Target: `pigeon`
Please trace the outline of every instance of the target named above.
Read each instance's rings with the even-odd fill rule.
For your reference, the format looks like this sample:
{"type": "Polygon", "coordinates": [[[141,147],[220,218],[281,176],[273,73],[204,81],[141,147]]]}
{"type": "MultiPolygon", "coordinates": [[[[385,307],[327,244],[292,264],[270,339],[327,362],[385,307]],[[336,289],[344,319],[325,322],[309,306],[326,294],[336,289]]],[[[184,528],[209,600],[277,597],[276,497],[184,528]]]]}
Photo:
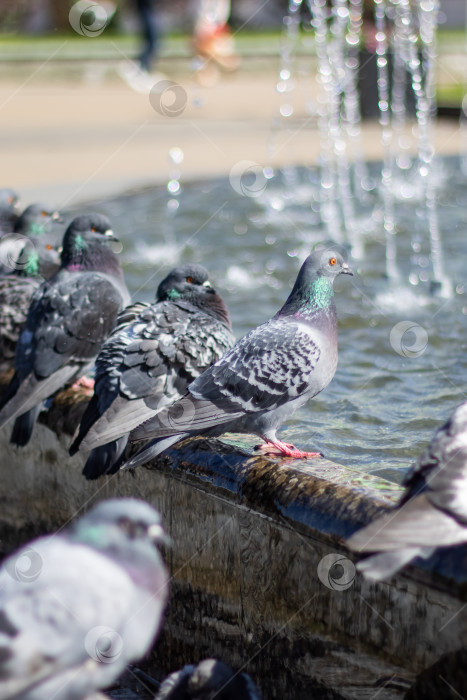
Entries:
{"type": "Polygon", "coordinates": [[[351,550],[364,553],[377,553],[357,563],[357,568],[369,579],[379,581],[390,577],[416,557],[429,558],[437,548],[467,543],[467,402],[457,407],[447,422],[434,435],[430,443],[407,474],[403,483],[406,489],[397,507],[358,531],[346,541],[351,550]]]}
{"type": "MultiPolygon", "coordinates": [[[[21,265],[21,253],[28,244],[38,248],[38,254],[49,246],[50,250],[57,247],[57,238],[52,234],[51,227],[53,223],[63,223],[58,211],[54,211],[42,204],[36,203],[30,205],[24,210],[15,223],[13,232],[4,236],[0,241],[0,274],[7,274],[21,265]]],[[[58,271],[59,265],[56,259],[53,264],[45,257],[42,262],[42,268],[41,272],[46,279],[58,271]]]]}
{"type": "Polygon", "coordinates": [[[17,193],[12,188],[0,188],[0,236],[6,233],[13,231],[15,223],[18,217],[18,204],[19,198],[17,193]]]}
{"type": "Polygon", "coordinates": [[[291,293],[284,305],[273,318],[250,332],[236,343],[232,349],[190,384],[183,397],[131,432],[130,439],[134,441],[156,438],[120,468],[133,468],[156,456],[175,443],[193,435],[218,436],[226,432],[255,434],[265,441],[261,448],[272,454],[295,458],[322,456],[317,452],[307,453],[281,441],[276,436],[276,431],[296,410],[326,387],[334,375],[337,364],[337,315],[334,301],[333,282],[340,273],[353,274],[339,252],[323,250],[312,253],[304,262],[291,293]]]}
{"type": "Polygon", "coordinates": [[[14,375],[0,403],[0,427],[15,420],[11,438],[13,444],[24,445],[28,442],[43,401],[84,373],[91,366],[103,343],[113,329],[118,313],[130,300],[118,258],[110,248],[109,241],[115,240],[107,218],[97,214],[75,217],[64,234],[60,269],[52,278],[41,285],[33,296],[26,321],[17,344],[14,375]]]}
{"type": "Polygon", "coordinates": [[[82,517],[55,535],[39,538],[24,546],[5,560],[0,571],[0,700],[82,700],[95,691],[111,684],[124,670],[128,663],[141,658],[149,649],[159,630],[168,595],[168,574],[156,545],[166,541],[159,514],[152,506],[135,498],[103,500],[82,517]]]}
{"type": "Polygon", "coordinates": [[[15,350],[20,333],[25,322],[33,294],[43,282],[42,272],[44,260],[47,268],[52,265],[58,265],[60,257],[58,248],[48,244],[42,246],[42,242],[37,246],[33,246],[31,242],[27,242],[18,259],[14,270],[9,274],[0,274],[0,374],[14,367],[15,350]]]}
{"type": "Polygon", "coordinates": [[[214,659],[206,659],[195,665],[187,665],[180,670],[173,673],[164,680],[154,700],[211,700],[215,698],[219,700],[261,700],[261,694],[249,676],[245,673],[235,672],[224,663],[214,659]]]}
{"type": "Polygon", "coordinates": [[[89,479],[118,472],[130,430],[183,395],[189,383],[234,345],[234,341],[228,311],[222,299],[208,281],[208,273],[202,265],[188,264],[176,268],[162,281],[157,290],[156,303],[152,305],[139,303],[123,311],[118,320],[116,330],[104,344],[96,361],[95,391],[82,419],[78,434],[70,449],[70,454],[75,454],[78,449],[92,449],[82,473],[89,479]]]}
{"type": "Polygon", "coordinates": [[[14,227],[14,232],[28,236],[38,236],[50,230],[53,223],[63,223],[60,213],[41,203],[32,203],[19,215],[14,227]]]}

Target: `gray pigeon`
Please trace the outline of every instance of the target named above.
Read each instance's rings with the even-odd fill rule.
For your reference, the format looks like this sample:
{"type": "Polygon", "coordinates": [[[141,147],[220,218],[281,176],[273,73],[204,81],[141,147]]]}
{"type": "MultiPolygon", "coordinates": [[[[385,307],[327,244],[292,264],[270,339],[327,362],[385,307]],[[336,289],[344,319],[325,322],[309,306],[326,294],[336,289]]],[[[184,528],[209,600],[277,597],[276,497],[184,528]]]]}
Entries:
{"type": "Polygon", "coordinates": [[[43,282],[42,271],[45,263],[46,269],[54,265],[58,268],[60,259],[59,251],[57,247],[50,244],[43,244],[42,240],[35,246],[28,240],[21,253],[13,271],[9,274],[0,274],[0,373],[10,370],[14,367],[15,350],[20,333],[25,322],[33,294],[43,282]]]}
{"type": "Polygon", "coordinates": [[[346,544],[352,550],[364,553],[377,552],[359,563],[357,567],[367,578],[377,581],[390,577],[416,557],[429,558],[436,548],[467,543],[467,401],[455,410],[445,425],[437,431],[426,449],[406,476],[404,483],[406,490],[397,508],[379,518],[350,537],[346,544]]]}
{"type": "MultiPolygon", "coordinates": [[[[63,223],[59,213],[40,203],[36,203],[28,206],[16,220],[13,232],[4,236],[0,241],[0,274],[7,274],[23,266],[21,254],[24,249],[33,246],[38,248],[37,252],[38,256],[48,247],[56,248],[58,243],[57,236],[52,233],[52,223],[63,223]]],[[[59,268],[58,260],[52,260],[42,256],[41,274],[46,278],[51,277],[59,268]]]]}
{"type": "Polygon", "coordinates": [[[17,344],[14,375],[0,403],[0,427],[15,420],[11,441],[17,445],[25,445],[29,441],[42,401],[83,374],[91,366],[103,343],[113,329],[118,313],[130,301],[118,258],[110,248],[109,241],[115,240],[107,218],[97,214],[75,217],[64,234],[60,270],[48,281],[44,282],[34,294],[25,324],[17,344]]]}
{"type": "Polygon", "coordinates": [[[26,545],[5,560],[0,571],[0,700],[83,700],[96,690],[110,685],[124,670],[127,664],[140,658],[147,652],[159,630],[168,595],[168,574],[155,544],[164,543],[165,536],[158,513],[147,503],[134,499],[111,499],[98,504],[88,513],[57,534],[37,539],[26,545]]]}
{"type": "Polygon", "coordinates": [[[234,672],[228,665],[214,659],[205,659],[195,666],[188,665],[167,677],[162,684],[154,700],[214,700],[261,700],[261,695],[250,677],[246,673],[234,672]]]}
{"type": "Polygon", "coordinates": [[[0,237],[4,234],[13,231],[15,223],[18,217],[18,204],[19,198],[17,193],[13,189],[4,187],[0,189],[0,237]]]}
{"type": "Polygon", "coordinates": [[[133,468],[156,456],[175,443],[194,435],[217,436],[227,432],[256,434],[266,441],[265,449],[270,453],[296,458],[319,455],[319,453],[306,453],[277,439],[276,431],[296,410],[326,387],[334,376],[337,364],[337,316],[333,296],[333,282],[340,273],[352,274],[350,268],[339,253],[332,250],[321,251],[312,253],[303,264],[291,293],[285,304],[273,318],[250,332],[235,344],[231,350],[193,382],[189,386],[185,396],[144,423],[130,435],[132,441],[157,438],[125,464],[123,468],[133,468]]]}
{"type": "Polygon", "coordinates": [[[96,377],[94,394],[82,418],[78,434],[70,449],[70,454],[75,454],[78,449],[92,449],[82,473],[89,479],[116,472],[119,468],[130,430],[183,395],[189,383],[226,352],[234,343],[228,311],[222,299],[208,281],[208,274],[204,267],[194,264],[188,264],[174,269],[159,285],[156,304],[137,304],[124,310],[119,317],[117,329],[104,344],[96,361],[96,377]]]}

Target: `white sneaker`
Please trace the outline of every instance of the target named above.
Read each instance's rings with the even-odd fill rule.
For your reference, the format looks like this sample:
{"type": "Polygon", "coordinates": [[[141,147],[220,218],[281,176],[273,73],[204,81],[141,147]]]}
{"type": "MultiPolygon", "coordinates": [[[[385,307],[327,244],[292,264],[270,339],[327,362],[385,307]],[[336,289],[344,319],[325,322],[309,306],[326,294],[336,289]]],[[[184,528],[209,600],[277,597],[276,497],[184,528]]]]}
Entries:
{"type": "Polygon", "coordinates": [[[120,63],[117,69],[117,71],[120,76],[127,84],[131,88],[135,91],[142,94],[149,94],[154,85],[161,80],[167,80],[166,76],[160,73],[150,73],[133,63],[129,61],[120,63]]]}

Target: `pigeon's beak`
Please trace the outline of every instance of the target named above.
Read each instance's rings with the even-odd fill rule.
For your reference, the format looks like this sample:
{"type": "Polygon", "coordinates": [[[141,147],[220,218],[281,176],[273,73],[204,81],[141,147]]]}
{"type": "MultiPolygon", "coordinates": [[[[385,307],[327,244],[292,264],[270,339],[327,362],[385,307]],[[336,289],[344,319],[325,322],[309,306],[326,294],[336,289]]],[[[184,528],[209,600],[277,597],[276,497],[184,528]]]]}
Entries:
{"type": "Polygon", "coordinates": [[[111,241],[120,242],[118,238],[115,235],[113,231],[114,230],[109,229],[104,232],[104,235],[107,239],[111,241]]]}
{"type": "Polygon", "coordinates": [[[351,269],[347,263],[345,262],[343,262],[341,268],[341,273],[344,274],[348,274],[353,276],[353,273],[351,269]]]}
{"type": "Polygon", "coordinates": [[[205,289],[206,291],[210,293],[214,293],[215,291],[211,284],[207,279],[202,285],[205,289]]]}
{"type": "Polygon", "coordinates": [[[153,524],[148,527],[148,536],[154,543],[158,544],[162,544],[166,546],[170,547],[172,543],[171,539],[164,530],[161,524],[153,524]]]}
{"type": "Polygon", "coordinates": [[[64,223],[64,220],[58,211],[54,211],[51,216],[52,221],[58,223],[64,223]]]}

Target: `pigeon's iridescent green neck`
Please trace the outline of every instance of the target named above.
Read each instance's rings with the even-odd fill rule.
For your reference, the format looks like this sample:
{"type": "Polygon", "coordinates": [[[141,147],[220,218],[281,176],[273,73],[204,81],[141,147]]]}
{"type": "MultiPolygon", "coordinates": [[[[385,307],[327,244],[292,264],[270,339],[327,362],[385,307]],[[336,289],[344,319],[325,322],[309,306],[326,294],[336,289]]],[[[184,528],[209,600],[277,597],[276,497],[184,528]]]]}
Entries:
{"type": "Polygon", "coordinates": [[[334,295],[333,284],[333,280],[327,277],[322,276],[316,278],[310,286],[310,295],[306,307],[312,309],[324,309],[329,307],[332,301],[334,295]]]}
{"type": "Polygon", "coordinates": [[[39,255],[35,252],[29,254],[27,262],[25,266],[25,272],[30,276],[37,276],[39,273],[39,255]]]}
{"type": "Polygon", "coordinates": [[[167,293],[167,298],[172,301],[179,299],[182,296],[180,292],[174,289],[170,289],[167,293]]]}
{"type": "Polygon", "coordinates": [[[74,240],[74,247],[75,251],[80,252],[81,252],[85,249],[86,245],[86,244],[82,235],[77,235],[74,240]]]}

